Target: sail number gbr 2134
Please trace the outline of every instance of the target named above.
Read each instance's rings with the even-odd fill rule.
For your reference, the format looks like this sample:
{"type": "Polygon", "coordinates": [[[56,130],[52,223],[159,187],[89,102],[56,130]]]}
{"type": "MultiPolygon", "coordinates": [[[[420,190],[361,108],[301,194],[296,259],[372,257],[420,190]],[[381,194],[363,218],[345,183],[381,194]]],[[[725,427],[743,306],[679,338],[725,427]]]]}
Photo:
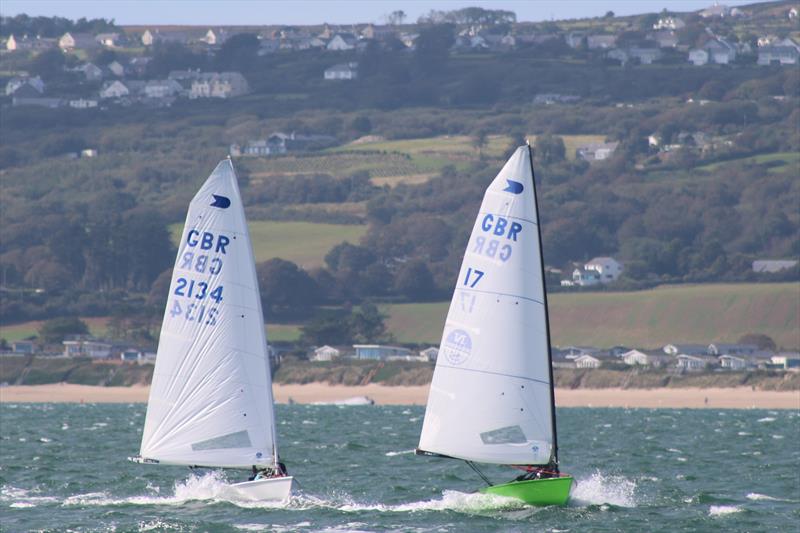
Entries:
{"type": "MultiPolygon", "coordinates": [[[[178,277],[175,281],[169,313],[174,318],[179,316],[187,321],[210,326],[216,325],[219,311],[215,304],[220,304],[223,300],[223,284],[212,288],[208,281],[199,281],[186,277],[178,277]]],[[[201,233],[197,230],[193,229],[187,233],[186,247],[193,250],[186,250],[177,266],[183,269],[210,275],[215,277],[219,275],[222,269],[223,263],[221,256],[226,254],[226,246],[230,244],[230,237],[206,232],[201,233]],[[209,257],[212,253],[217,257],[209,257]]]]}

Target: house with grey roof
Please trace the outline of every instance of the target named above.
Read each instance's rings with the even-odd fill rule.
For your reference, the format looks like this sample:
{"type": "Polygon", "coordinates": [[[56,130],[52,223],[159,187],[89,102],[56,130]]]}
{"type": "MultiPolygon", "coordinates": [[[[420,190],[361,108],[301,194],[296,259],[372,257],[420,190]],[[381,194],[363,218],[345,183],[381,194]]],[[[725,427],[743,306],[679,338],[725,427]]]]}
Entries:
{"type": "Polygon", "coordinates": [[[785,270],[792,269],[798,265],[798,260],[784,259],[786,260],[755,260],[752,264],[752,270],[756,273],[776,273],[785,270]]]}
{"type": "Polygon", "coordinates": [[[334,65],[324,71],[324,80],[350,80],[358,78],[358,62],[350,62],[348,63],[343,63],[334,65]]]}

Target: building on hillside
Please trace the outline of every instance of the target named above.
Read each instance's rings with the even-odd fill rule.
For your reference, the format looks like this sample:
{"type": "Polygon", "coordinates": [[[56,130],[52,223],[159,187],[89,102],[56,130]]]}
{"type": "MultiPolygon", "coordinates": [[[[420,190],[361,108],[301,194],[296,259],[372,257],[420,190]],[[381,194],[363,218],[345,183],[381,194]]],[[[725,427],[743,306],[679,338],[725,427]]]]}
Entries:
{"type": "Polygon", "coordinates": [[[152,80],[147,82],[144,88],[144,95],[149,98],[166,98],[179,95],[183,92],[183,88],[177,81],[166,79],[168,80],[152,80]]]}
{"type": "Polygon", "coordinates": [[[196,77],[191,84],[191,88],[189,92],[189,98],[231,98],[247,94],[249,91],[249,86],[245,78],[238,72],[208,72],[206,73],[198,73],[196,77]]]}
{"type": "Polygon", "coordinates": [[[693,49],[689,51],[688,57],[688,61],[695,66],[703,66],[709,63],[709,54],[706,50],[702,49],[693,49]]]}
{"type": "Polygon", "coordinates": [[[339,358],[341,354],[340,350],[335,348],[328,345],[325,345],[314,349],[311,359],[313,361],[331,361],[334,359],[339,358]]]}
{"type": "Polygon", "coordinates": [[[334,65],[324,71],[324,80],[352,80],[358,78],[358,62],[350,62],[348,63],[343,63],[334,65]]]}
{"type": "Polygon", "coordinates": [[[83,73],[87,81],[98,81],[103,79],[103,70],[99,67],[91,62],[87,62],[77,68],[78,71],[83,73]]]}
{"type": "Polygon", "coordinates": [[[28,92],[27,95],[29,97],[43,94],[45,89],[45,85],[42,79],[38,76],[33,77],[23,76],[15,77],[8,81],[5,87],[5,95],[14,95],[19,90],[26,86],[30,86],[36,93],[28,92]]]}
{"type": "Polygon", "coordinates": [[[92,34],[88,33],[75,33],[67,32],[58,40],[58,47],[65,51],[71,51],[76,49],[85,50],[89,50],[100,47],[100,43],[97,42],[92,34]]]}
{"type": "Polygon", "coordinates": [[[115,32],[109,33],[101,33],[96,35],[95,38],[96,42],[103,46],[111,48],[119,46],[121,43],[120,38],[120,34],[115,32]]]}
{"type": "Polygon", "coordinates": [[[705,18],[712,18],[716,17],[723,18],[730,15],[730,9],[728,6],[721,4],[715,2],[713,5],[699,12],[700,17],[705,18]]]}
{"type": "Polygon", "coordinates": [[[39,351],[39,347],[37,342],[32,340],[22,340],[18,341],[11,342],[11,352],[15,354],[33,354],[39,351]]]}
{"type": "Polygon", "coordinates": [[[118,80],[113,80],[115,81],[106,82],[101,89],[99,93],[100,98],[105,99],[120,98],[129,95],[131,92],[127,86],[122,82],[118,80]]]}
{"type": "Polygon", "coordinates": [[[108,64],[106,68],[115,76],[120,78],[125,76],[125,68],[123,64],[116,60],[114,60],[108,64]]]}
{"type": "Polygon", "coordinates": [[[369,345],[353,345],[356,359],[382,360],[386,360],[392,357],[403,357],[412,356],[412,351],[406,348],[373,344],[369,345]]]}
{"type": "Polygon", "coordinates": [[[616,46],[617,36],[615,35],[591,35],[587,37],[587,45],[588,49],[593,50],[602,49],[600,50],[611,49],[616,46]]]}
{"type": "Polygon", "coordinates": [[[735,344],[713,343],[708,346],[707,353],[718,356],[725,355],[740,355],[751,356],[755,354],[760,350],[756,345],[742,344],[735,344]]]}
{"type": "Polygon", "coordinates": [[[708,355],[708,345],[692,344],[667,344],[662,348],[663,352],[669,355],[677,356],[678,354],[697,355],[708,355]]]}
{"type": "Polygon", "coordinates": [[[794,268],[798,265],[798,260],[757,260],[752,262],[752,270],[756,273],[775,273],[794,268]]]}
{"type": "Polygon", "coordinates": [[[110,357],[112,353],[112,349],[113,345],[109,343],[93,339],[75,339],[73,340],[66,340],[62,342],[64,349],[63,355],[66,357],[89,357],[95,359],[104,359],[110,357]]]}
{"type": "Polygon", "coordinates": [[[429,347],[419,352],[420,356],[429,362],[435,363],[438,357],[438,353],[439,351],[438,347],[429,347]]]}
{"type": "Polygon", "coordinates": [[[779,43],[765,46],[759,48],[757,62],[760,65],[797,65],[800,59],[800,46],[790,39],[787,38],[779,43]]]}
{"type": "Polygon", "coordinates": [[[353,50],[356,46],[357,40],[356,36],[350,33],[338,33],[333,36],[327,44],[326,49],[330,51],[342,51],[353,50]]]}
{"type": "Polygon", "coordinates": [[[799,372],[800,370],[800,353],[794,352],[778,353],[771,357],[771,362],[785,370],[799,372]]]}
{"type": "Polygon", "coordinates": [[[653,29],[658,30],[680,30],[686,26],[685,22],[681,19],[677,17],[670,16],[661,17],[653,26],[653,29]]]}
{"type": "Polygon", "coordinates": [[[642,351],[634,349],[622,354],[621,358],[624,363],[630,366],[642,366],[654,368],[659,368],[667,366],[670,362],[674,361],[674,357],[655,351],[642,351]]]}
{"type": "Polygon", "coordinates": [[[701,372],[706,370],[713,366],[717,366],[718,362],[716,357],[704,355],[698,355],[678,354],[676,357],[676,368],[682,372],[701,372]]]}
{"type": "Polygon", "coordinates": [[[631,59],[637,59],[641,65],[649,65],[658,60],[664,55],[660,48],[638,47],[632,47],[627,50],[628,56],[631,59]]]}
{"type": "Polygon", "coordinates": [[[576,157],[587,161],[591,163],[593,162],[606,160],[613,155],[619,144],[618,142],[587,143],[576,148],[576,157]]]}
{"type": "Polygon", "coordinates": [[[75,109],[83,109],[98,108],[98,100],[94,99],[86,99],[80,98],[78,99],[72,99],[68,101],[68,106],[75,109]]]}
{"type": "Polygon", "coordinates": [[[143,352],[137,349],[133,348],[128,348],[120,351],[120,360],[127,362],[141,362],[144,358],[143,352]]]}
{"type": "Polygon", "coordinates": [[[730,355],[726,354],[719,357],[720,368],[733,371],[747,370],[751,366],[748,358],[740,356],[730,355]]]}
{"type": "Polygon", "coordinates": [[[602,365],[602,361],[598,358],[591,355],[582,355],[575,358],[574,363],[576,368],[589,369],[594,369],[598,368],[602,365]]]}
{"type": "Polygon", "coordinates": [[[623,272],[623,265],[611,257],[602,256],[604,257],[596,257],[584,264],[584,269],[588,271],[596,271],[600,276],[600,283],[607,283],[616,281],[623,272]]]}
{"type": "Polygon", "coordinates": [[[649,35],[649,38],[654,41],[659,45],[659,48],[676,48],[679,42],[679,37],[675,31],[667,30],[655,31],[649,35]]]}

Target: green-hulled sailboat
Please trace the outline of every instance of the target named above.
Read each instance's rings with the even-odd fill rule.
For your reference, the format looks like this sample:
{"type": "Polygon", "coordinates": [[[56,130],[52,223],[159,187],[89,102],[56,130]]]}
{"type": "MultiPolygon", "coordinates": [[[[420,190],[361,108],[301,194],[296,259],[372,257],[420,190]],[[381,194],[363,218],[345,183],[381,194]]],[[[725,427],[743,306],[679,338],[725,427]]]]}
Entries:
{"type": "Polygon", "coordinates": [[[574,478],[559,471],[548,311],[537,200],[530,145],[518,148],[486,190],[464,257],[444,328],[417,454],[465,460],[488,483],[480,492],[516,498],[533,505],[564,505],[567,501],[574,478]],[[493,484],[474,463],[506,465],[524,470],[521,476],[507,483],[493,484]]]}

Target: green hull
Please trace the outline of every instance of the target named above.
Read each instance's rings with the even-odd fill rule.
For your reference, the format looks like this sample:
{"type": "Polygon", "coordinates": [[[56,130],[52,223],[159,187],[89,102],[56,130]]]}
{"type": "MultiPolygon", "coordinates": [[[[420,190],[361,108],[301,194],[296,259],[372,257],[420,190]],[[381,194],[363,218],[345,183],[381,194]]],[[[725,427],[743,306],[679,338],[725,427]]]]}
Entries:
{"type": "Polygon", "coordinates": [[[573,481],[571,475],[562,477],[520,481],[513,481],[508,483],[487,487],[480,489],[480,493],[492,494],[519,499],[528,504],[541,506],[566,504],[573,481]]]}

